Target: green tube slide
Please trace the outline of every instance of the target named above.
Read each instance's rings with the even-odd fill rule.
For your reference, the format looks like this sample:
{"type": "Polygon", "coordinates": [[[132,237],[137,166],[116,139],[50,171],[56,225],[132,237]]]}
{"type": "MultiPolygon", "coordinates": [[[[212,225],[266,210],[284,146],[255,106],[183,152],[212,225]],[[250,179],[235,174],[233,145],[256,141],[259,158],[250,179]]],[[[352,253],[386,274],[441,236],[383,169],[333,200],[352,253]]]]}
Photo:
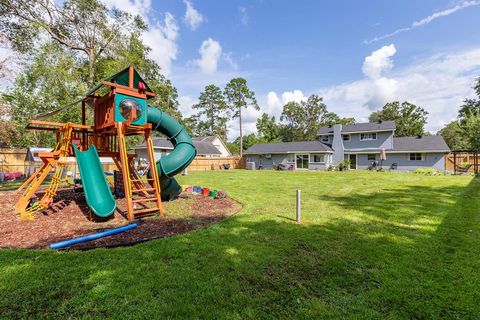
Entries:
{"type": "Polygon", "coordinates": [[[87,151],[79,151],[75,145],[73,145],[74,150],[81,177],[81,178],[86,200],[88,205],[97,216],[106,217],[111,216],[116,208],[116,202],[112,194],[101,164],[96,147],[93,145],[89,147],[87,151]]]}
{"type": "Polygon", "coordinates": [[[162,201],[169,201],[178,196],[181,192],[181,187],[173,176],[184,170],[193,160],[196,155],[196,150],[190,137],[183,126],[178,123],[175,119],[161,110],[148,105],[147,114],[147,121],[153,125],[153,129],[158,131],[165,135],[172,143],[174,147],[173,151],[156,162],[157,170],[160,182],[162,201]]]}

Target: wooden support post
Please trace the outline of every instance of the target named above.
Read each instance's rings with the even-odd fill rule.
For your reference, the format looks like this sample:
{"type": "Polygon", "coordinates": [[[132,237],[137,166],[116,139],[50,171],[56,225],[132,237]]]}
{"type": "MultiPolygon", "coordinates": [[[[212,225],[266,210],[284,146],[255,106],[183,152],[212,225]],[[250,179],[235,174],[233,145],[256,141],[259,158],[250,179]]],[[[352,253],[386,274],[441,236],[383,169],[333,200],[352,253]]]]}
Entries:
{"type": "Polygon", "coordinates": [[[301,191],[302,190],[298,189],[296,191],[296,222],[299,223],[301,222],[301,191]]]}
{"type": "Polygon", "coordinates": [[[457,168],[456,161],[456,151],[453,151],[454,159],[454,175],[456,175],[457,168]]]}
{"type": "Polygon", "coordinates": [[[120,158],[122,175],[123,179],[124,189],[127,205],[127,217],[129,221],[134,220],[132,197],[130,181],[130,178],[128,162],[128,158],[125,141],[124,130],[125,130],[124,123],[117,123],[117,128],[119,143],[120,158]]]}
{"type": "Polygon", "coordinates": [[[153,182],[155,190],[155,195],[157,198],[157,205],[159,209],[160,215],[162,217],[164,216],[164,212],[161,200],[161,191],[160,187],[158,174],[155,160],[153,143],[150,134],[152,129],[145,129],[145,138],[149,159],[149,163],[151,175],[153,182]]]}
{"type": "Polygon", "coordinates": [[[133,66],[129,66],[128,71],[129,80],[128,81],[128,85],[130,88],[134,88],[134,71],[133,66]]]}
{"type": "MultiPolygon", "coordinates": [[[[88,142],[86,141],[87,139],[87,133],[85,129],[82,129],[82,135],[81,144],[82,150],[86,150],[87,148],[88,142]]],[[[82,100],[82,117],[81,122],[82,120],[82,125],[85,126],[86,124],[86,111],[85,100],[82,100]]]]}

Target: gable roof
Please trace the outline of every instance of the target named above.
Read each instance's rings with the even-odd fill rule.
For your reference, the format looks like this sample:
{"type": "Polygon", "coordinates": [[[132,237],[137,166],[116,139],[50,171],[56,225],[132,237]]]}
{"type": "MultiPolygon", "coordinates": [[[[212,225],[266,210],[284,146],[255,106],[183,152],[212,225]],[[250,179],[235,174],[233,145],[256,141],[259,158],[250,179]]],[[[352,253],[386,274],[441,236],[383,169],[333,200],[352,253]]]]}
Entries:
{"type": "MultiPolygon", "coordinates": [[[[203,155],[201,156],[210,155],[221,155],[221,153],[211,142],[203,141],[199,141],[193,140],[193,144],[197,152],[197,155],[203,155]]],[[[153,144],[154,148],[161,149],[172,150],[174,149],[173,145],[169,140],[165,138],[161,138],[157,137],[152,139],[153,144]]],[[[147,144],[143,143],[135,146],[134,149],[145,149],[147,144]]]]}
{"type": "Polygon", "coordinates": [[[192,137],[192,140],[197,141],[201,141],[212,142],[218,137],[214,135],[212,136],[206,136],[192,137]]]}
{"type": "Polygon", "coordinates": [[[418,152],[431,151],[447,152],[451,151],[442,136],[424,136],[420,137],[393,137],[393,152],[412,151],[420,151],[418,152]]]}
{"type": "MultiPolygon", "coordinates": [[[[127,68],[111,76],[104,79],[98,84],[94,87],[90,89],[86,95],[87,96],[89,96],[103,86],[103,82],[113,82],[121,85],[128,86],[129,84],[129,76],[128,72],[129,68],[128,66],[127,68]]],[[[138,83],[142,81],[145,85],[146,89],[146,91],[153,92],[146,82],[143,79],[135,69],[134,70],[134,79],[133,84],[134,88],[138,88],[138,83]]],[[[150,96],[146,98],[151,98],[150,96]]]]}
{"type": "Polygon", "coordinates": [[[26,161],[42,162],[42,160],[38,155],[39,152],[50,152],[54,150],[52,148],[34,147],[29,147],[27,150],[27,152],[25,160],[26,161]]]}
{"type": "MultiPolygon", "coordinates": [[[[385,131],[392,131],[396,129],[395,121],[380,121],[382,122],[366,123],[359,123],[347,125],[342,125],[342,133],[366,132],[385,131]]],[[[317,135],[333,134],[333,126],[325,126],[318,129],[317,135]]]]}
{"type": "Polygon", "coordinates": [[[300,141],[298,142],[288,142],[268,143],[264,143],[256,144],[247,149],[243,154],[263,154],[280,153],[303,152],[333,152],[333,149],[327,145],[322,143],[319,141],[300,141]]]}
{"type": "Polygon", "coordinates": [[[212,143],[203,141],[193,141],[194,146],[197,151],[197,155],[221,155],[221,153],[212,143]]]}

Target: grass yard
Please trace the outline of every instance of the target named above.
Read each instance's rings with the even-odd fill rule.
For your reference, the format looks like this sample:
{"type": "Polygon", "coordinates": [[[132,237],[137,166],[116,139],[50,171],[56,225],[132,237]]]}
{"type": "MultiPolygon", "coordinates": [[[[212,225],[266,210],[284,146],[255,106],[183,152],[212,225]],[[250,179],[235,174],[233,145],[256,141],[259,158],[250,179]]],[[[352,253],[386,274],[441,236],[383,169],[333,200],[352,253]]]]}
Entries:
{"type": "Polygon", "coordinates": [[[430,176],[397,173],[353,172],[329,172],[219,171],[194,173],[179,178],[182,184],[197,184],[226,190],[244,205],[244,209],[237,215],[211,227],[182,235],[141,244],[133,247],[95,250],[84,252],[58,252],[43,250],[0,250],[0,317],[11,318],[155,318],[254,319],[262,318],[441,319],[480,319],[480,181],[470,177],[430,176]],[[297,187],[302,189],[302,224],[298,225],[293,221],[295,213],[295,191],[297,187]]]}

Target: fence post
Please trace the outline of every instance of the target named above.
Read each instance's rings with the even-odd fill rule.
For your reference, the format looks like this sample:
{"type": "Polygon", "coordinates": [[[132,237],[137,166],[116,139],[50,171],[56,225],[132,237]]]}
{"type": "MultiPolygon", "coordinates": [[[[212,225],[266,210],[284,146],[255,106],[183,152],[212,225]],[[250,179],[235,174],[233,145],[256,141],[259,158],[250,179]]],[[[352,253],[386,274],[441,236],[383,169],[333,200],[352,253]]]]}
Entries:
{"type": "Polygon", "coordinates": [[[298,189],[296,191],[296,222],[299,223],[301,222],[301,191],[302,190],[298,189]]]}

